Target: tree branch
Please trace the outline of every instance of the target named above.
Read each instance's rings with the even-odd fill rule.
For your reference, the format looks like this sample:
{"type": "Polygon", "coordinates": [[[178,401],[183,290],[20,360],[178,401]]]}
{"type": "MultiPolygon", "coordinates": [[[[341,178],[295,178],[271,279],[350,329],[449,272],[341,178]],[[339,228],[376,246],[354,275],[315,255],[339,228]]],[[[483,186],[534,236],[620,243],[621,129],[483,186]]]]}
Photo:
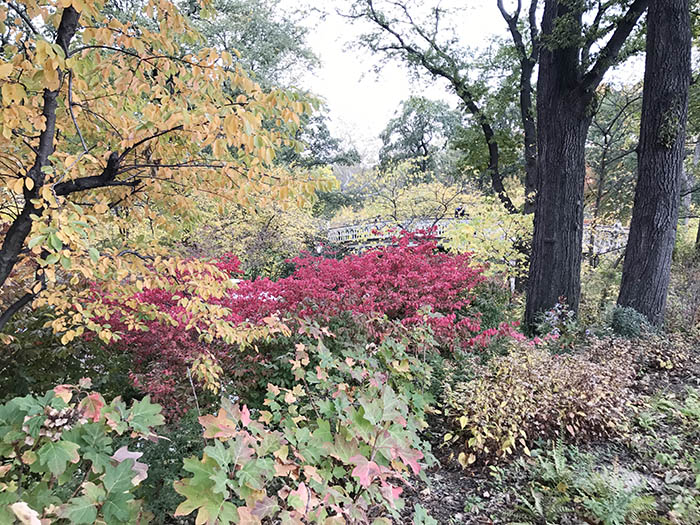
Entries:
{"type": "Polygon", "coordinates": [[[589,72],[584,75],[580,86],[586,91],[592,91],[598,86],[607,70],[615,63],[624,44],[627,38],[635,27],[637,22],[647,8],[650,0],[635,0],[630,6],[628,10],[618,24],[610,39],[600,52],[595,63],[589,72]]]}

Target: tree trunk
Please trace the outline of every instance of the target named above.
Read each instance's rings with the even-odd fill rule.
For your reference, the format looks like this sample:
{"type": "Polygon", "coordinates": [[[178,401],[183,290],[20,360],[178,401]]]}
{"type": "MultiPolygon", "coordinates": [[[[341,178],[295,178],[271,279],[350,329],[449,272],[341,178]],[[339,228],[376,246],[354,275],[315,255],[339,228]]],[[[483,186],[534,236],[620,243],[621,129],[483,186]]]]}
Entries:
{"type": "Polygon", "coordinates": [[[583,14],[585,3],[566,0],[546,0],[542,21],[542,41],[549,43],[541,46],[537,90],[537,189],[533,242],[530,264],[525,320],[525,327],[531,331],[540,313],[551,308],[562,299],[573,312],[578,310],[580,295],[580,275],[582,252],[585,169],[585,144],[592,117],[591,104],[595,90],[602,80],[605,73],[617,60],[623,45],[648,5],[648,0],[634,0],[620,19],[604,47],[599,51],[594,65],[588,69],[582,63],[581,35],[583,30],[583,14]]]}
{"type": "MultiPolygon", "coordinates": [[[[42,210],[34,206],[32,201],[38,198],[46,176],[41,169],[49,164],[49,158],[54,152],[55,131],[58,90],[52,90],[44,89],[43,98],[44,104],[42,114],[45,121],[45,129],[40,135],[35,159],[32,166],[27,172],[26,177],[31,178],[33,182],[32,190],[24,189],[24,205],[22,211],[9,228],[0,247],[0,287],[3,286],[17,262],[25,241],[30,232],[32,225],[31,215],[42,215],[42,210]]],[[[79,14],[73,7],[63,9],[62,17],[57,32],[56,43],[60,45],[67,57],[68,47],[77,29],[79,14]]]]}
{"type": "Polygon", "coordinates": [[[645,315],[652,324],[661,325],[664,316],[670,273],[671,260],[676,234],[680,203],[680,189],[684,151],[688,93],[690,78],[690,60],[691,38],[688,0],[655,0],[649,6],[643,101],[638,162],[638,178],[618,304],[630,307],[645,315]]]}
{"type": "MultiPolygon", "coordinates": [[[[577,310],[580,296],[580,274],[583,231],[583,211],[585,172],[585,143],[592,115],[586,110],[592,96],[580,88],[578,73],[578,47],[573,43],[567,47],[550,48],[545,46],[541,49],[537,91],[537,190],[535,210],[533,243],[529,275],[525,318],[526,326],[532,327],[540,313],[563,299],[572,310],[577,310]]],[[[558,17],[567,15],[580,20],[580,13],[568,12],[565,6],[555,1],[545,3],[542,27],[543,35],[551,34],[558,17]]]]}
{"type": "MultiPolygon", "coordinates": [[[[580,296],[580,272],[582,255],[584,186],[585,176],[585,143],[590,120],[585,111],[585,102],[581,100],[570,100],[561,93],[548,97],[538,97],[538,145],[537,170],[538,190],[536,200],[533,245],[530,267],[526,311],[526,324],[532,326],[540,312],[545,311],[562,299],[573,311],[577,310],[580,296]]],[[[545,83],[540,81],[537,89],[543,89],[545,83]]]]}

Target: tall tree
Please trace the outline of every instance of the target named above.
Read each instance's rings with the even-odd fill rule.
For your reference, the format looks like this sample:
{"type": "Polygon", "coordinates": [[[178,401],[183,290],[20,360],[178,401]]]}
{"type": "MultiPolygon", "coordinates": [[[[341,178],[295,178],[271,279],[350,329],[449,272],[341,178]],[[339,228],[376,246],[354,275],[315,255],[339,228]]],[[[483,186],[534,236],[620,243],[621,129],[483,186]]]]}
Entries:
{"type": "MultiPolygon", "coordinates": [[[[274,163],[275,151],[283,144],[291,145],[302,114],[311,108],[295,94],[276,90],[264,93],[228,53],[206,48],[191,54],[186,43],[200,40],[176,5],[166,0],[145,2],[144,15],[152,20],[150,26],[124,22],[108,14],[101,2],[76,2],[77,7],[55,7],[33,0],[0,3],[0,13],[17,13],[2,24],[11,37],[4,40],[0,55],[1,128],[0,139],[0,330],[17,311],[36,299],[50,305],[56,317],[78,304],[79,312],[56,320],[53,327],[69,340],[88,326],[109,340],[110,334],[96,325],[94,318],[107,315],[108,307],[86,299],[93,294],[82,279],[101,280],[104,292],[131,294],[184,268],[154,233],[123,239],[117,234],[127,225],[149,224],[153,232],[171,232],[200,212],[198,199],[206,198],[215,205],[263,203],[309,193],[315,184],[304,174],[295,175],[274,163]],[[275,130],[264,124],[277,121],[275,130]]],[[[204,278],[196,283],[214,292],[220,285],[204,278]]]]}
{"type": "Polygon", "coordinates": [[[481,132],[484,145],[488,152],[488,163],[486,171],[491,180],[492,189],[507,210],[514,214],[520,212],[506,192],[501,171],[501,156],[498,138],[498,131],[495,127],[493,116],[488,108],[490,100],[489,89],[497,79],[499,72],[477,66],[473,51],[461,45],[450,20],[458,20],[457,13],[444,9],[438,5],[433,7],[414,0],[353,0],[347,16],[353,19],[368,21],[375,29],[362,36],[360,43],[372,51],[402,60],[416,71],[426,72],[434,77],[446,80],[454,92],[464,104],[464,108],[477,124],[481,132]]]}
{"type": "Polygon", "coordinates": [[[394,117],[387,124],[380,136],[383,144],[379,154],[380,164],[384,167],[400,161],[414,159],[419,169],[425,173],[436,171],[441,163],[440,155],[444,153],[461,120],[459,112],[452,109],[444,102],[414,96],[402,102],[394,117]]]}
{"type": "Polygon", "coordinates": [[[640,136],[637,186],[618,304],[631,307],[645,315],[650,322],[657,325],[663,323],[670,273],[671,259],[675,240],[680,202],[680,193],[685,144],[685,134],[690,77],[691,37],[688,0],[655,0],[650,4],[648,22],[642,116],[640,136]]]}
{"type": "Polygon", "coordinates": [[[623,11],[624,5],[600,4],[592,24],[584,25],[583,18],[587,11],[587,2],[576,0],[545,0],[541,29],[541,45],[537,89],[537,191],[532,252],[531,256],[525,317],[526,325],[533,326],[540,314],[563,299],[572,310],[577,311],[580,297],[580,276],[582,249],[585,170],[585,144],[592,117],[592,106],[596,89],[609,69],[626,56],[623,47],[646,8],[649,0],[635,0],[623,11]],[[607,41],[596,54],[591,51],[606,36],[607,41]],[[609,20],[613,13],[617,14],[613,22],[609,20]]]}

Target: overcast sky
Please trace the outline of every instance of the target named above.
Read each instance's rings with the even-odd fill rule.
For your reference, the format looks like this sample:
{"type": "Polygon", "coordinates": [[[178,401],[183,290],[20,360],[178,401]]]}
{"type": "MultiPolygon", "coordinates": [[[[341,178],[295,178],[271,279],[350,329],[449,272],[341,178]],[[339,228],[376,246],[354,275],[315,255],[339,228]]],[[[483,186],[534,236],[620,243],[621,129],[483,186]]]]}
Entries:
{"type": "MultiPolygon", "coordinates": [[[[336,13],[332,6],[347,6],[347,2],[338,1],[306,0],[305,5],[315,6],[327,12],[325,19],[313,14],[305,21],[309,28],[308,43],[321,60],[321,66],[312,74],[302,75],[299,86],[308,89],[324,98],[329,106],[332,130],[336,135],[351,140],[363,152],[369,153],[378,148],[378,135],[393,115],[401,102],[412,95],[422,95],[435,99],[445,100],[453,106],[457,106],[457,98],[449,93],[446,83],[429,79],[418,82],[411,76],[405,66],[397,62],[387,64],[376,74],[373,69],[380,59],[367,51],[348,48],[348,44],[355,40],[361,29],[336,13]]],[[[493,0],[470,0],[468,12],[462,23],[465,43],[472,46],[477,46],[491,35],[504,32],[505,26],[493,0]]],[[[284,4],[291,6],[300,4],[299,0],[284,0],[284,4]]]]}
{"type": "MultiPolygon", "coordinates": [[[[371,156],[377,152],[379,147],[378,135],[393,115],[401,102],[412,95],[423,95],[430,98],[445,100],[455,108],[458,98],[450,93],[446,83],[424,76],[423,80],[417,82],[404,65],[397,62],[386,65],[376,74],[373,69],[380,59],[367,51],[347,48],[349,43],[355,41],[362,28],[337,14],[335,7],[347,6],[349,2],[341,0],[283,0],[283,6],[293,9],[302,6],[309,6],[324,10],[327,14],[323,19],[316,15],[309,16],[305,21],[309,28],[308,43],[321,60],[321,66],[313,73],[301,75],[300,87],[308,89],[324,98],[328,104],[331,120],[331,128],[335,135],[352,141],[362,153],[371,156]]],[[[493,35],[507,35],[507,28],[498,10],[495,0],[442,0],[441,6],[458,5],[467,7],[461,12],[458,26],[460,39],[464,45],[474,48],[485,45],[493,35]]],[[[627,66],[623,74],[626,78],[641,77],[643,62],[627,66]]],[[[505,5],[515,4],[514,0],[505,0],[505,5]]]]}

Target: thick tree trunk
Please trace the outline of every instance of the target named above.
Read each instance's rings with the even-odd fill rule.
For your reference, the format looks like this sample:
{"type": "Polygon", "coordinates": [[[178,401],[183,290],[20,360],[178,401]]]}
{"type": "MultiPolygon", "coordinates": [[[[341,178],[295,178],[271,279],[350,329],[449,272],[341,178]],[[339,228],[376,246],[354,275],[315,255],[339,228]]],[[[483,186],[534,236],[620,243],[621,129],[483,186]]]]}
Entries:
{"type": "Polygon", "coordinates": [[[592,116],[590,107],[595,90],[602,80],[605,73],[617,60],[623,45],[647,6],[649,0],[634,0],[616,26],[605,46],[598,52],[596,61],[590,69],[579,39],[583,28],[582,18],[586,3],[564,0],[546,0],[542,21],[542,41],[550,43],[541,45],[537,91],[537,189],[533,243],[531,256],[525,317],[525,326],[531,331],[540,313],[551,308],[561,299],[574,311],[578,310],[580,295],[580,275],[582,252],[584,184],[585,180],[585,143],[592,116]]]}
{"type": "MultiPolygon", "coordinates": [[[[535,210],[533,243],[530,264],[525,320],[527,326],[532,327],[540,313],[563,299],[573,311],[578,309],[580,291],[580,272],[582,252],[584,184],[585,180],[585,143],[591,120],[587,107],[591,99],[590,94],[580,89],[578,70],[579,61],[577,45],[573,43],[568,47],[549,48],[545,46],[541,49],[537,93],[537,192],[535,210]]],[[[545,3],[542,27],[543,36],[552,33],[557,17],[567,16],[580,19],[580,13],[569,12],[566,6],[555,1],[545,3]]]]}
{"type": "Polygon", "coordinates": [[[688,0],[655,0],[649,6],[643,101],[638,163],[638,179],[618,304],[631,307],[643,314],[656,326],[663,322],[670,274],[671,258],[675,240],[680,204],[680,190],[684,149],[688,91],[690,80],[690,60],[691,38],[688,0]]]}
{"type": "MultiPolygon", "coordinates": [[[[580,272],[582,255],[584,183],[585,177],[585,144],[590,118],[586,114],[584,101],[567,99],[559,93],[550,97],[541,97],[538,106],[538,141],[537,173],[538,187],[536,200],[533,248],[530,266],[526,312],[526,324],[532,326],[540,312],[548,309],[563,299],[570,308],[577,311],[580,295],[580,272]]],[[[540,89],[544,87],[540,81],[540,89]]]]}

